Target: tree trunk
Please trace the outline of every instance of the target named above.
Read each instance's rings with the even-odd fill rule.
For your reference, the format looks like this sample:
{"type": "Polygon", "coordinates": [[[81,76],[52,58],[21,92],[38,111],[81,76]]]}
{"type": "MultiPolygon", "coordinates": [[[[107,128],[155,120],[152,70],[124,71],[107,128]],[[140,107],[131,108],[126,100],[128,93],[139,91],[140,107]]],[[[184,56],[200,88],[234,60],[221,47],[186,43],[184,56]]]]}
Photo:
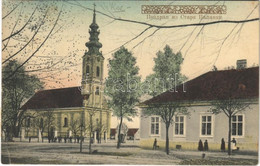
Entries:
{"type": "Polygon", "coordinates": [[[122,115],[120,118],[120,122],[118,132],[118,136],[117,149],[121,148],[120,147],[121,141],[121,128],[123,119],[122,115]]]}
{"type": "Polygon", "coordinates": [[[80,129],[81,134],[80,141],[80,154],[82,151],[82,143],[83,139],[82,136],[83,138],[82,133],[82,125],[81,127],[81,131],[80,129]]]}
{"type": "Polygon", "coordinates": [[[232,152],[231,147],[231,120],[232,116],[231,115],[227,118],[229,118],[229,122],[228,126],[229,124],[228,137],[228,155],[231,155],[232,152]]]}
{"type": "Polygon", "coordinates": [[[92,142],[92,137],[91,139],[92,134],[91,130],[90,132],[89,145],[89,154],[93,153],[92,152],[91,146],[92,142]]]}
{"type": "Polygon", "coordinates": [[[102,132],[100,132],[99,137],[99,142],[101,145],[102,137],[102,132]]]}
{"type": "Polygon", "coordinates": [[[89,145],[89,154],[93,153],[92,152],[91,146],[92,142],[92,137],[91,139],[92,135],[92,129],[93,131],[92,126],[92,115],[90,115],[90,132],[89,145]]]}
{"type": "Polygon", "coordinates": [[[165,148],[167,155],[169,155],[169,138],[168,134],[169,124],[166,124],[166,145],[165,147],[166,149],[165,148]]]}
{"type": "Polygon", "coordinates": [[[50,135],[49,126],[48,129],[48,141],[50,144],[50,135]]]}

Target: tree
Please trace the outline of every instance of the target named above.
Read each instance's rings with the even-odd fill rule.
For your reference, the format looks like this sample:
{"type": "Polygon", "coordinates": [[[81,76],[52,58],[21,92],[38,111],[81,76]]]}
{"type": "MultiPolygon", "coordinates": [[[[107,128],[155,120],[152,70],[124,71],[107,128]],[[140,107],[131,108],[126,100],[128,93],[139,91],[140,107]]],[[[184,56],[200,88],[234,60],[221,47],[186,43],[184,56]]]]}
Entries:
{"type": "Polygon", "coordinates": [[[165,150],[168,156],[169,154],[169,135],[168,133],[170,125],[174,123],[173,117],[179,114],[188,114],[187,109],[185,106],[177,102],[169,104],[163,103],[165,104],[149,104],[147,108],[144,109],[144,114],[147,115],[158,115],[162,120],[165,125],[166,129],[166,139],[165,150]]]}
{"type": "MultiPolygon", "coordinates": [[[[153,69],[154,73],[148,76],[142,86],[144,87],[148,85],[148,89],[145,88],[145,92],[153,96],[155,96],[164,92],[167,90],[174,91],[172,92],[177,93],[177,86],[185,80],[188,79],[180,73],[183,60],[181,53],[174,54],[171,48],[167,44],[164,49],[164,52],[160,51],[157,52],[156,56],[158,57],[154,58],[155,64],[153,69]]],[[[172,117],[178,113],[187,114],[187,110],[185,106],[177,102],[173,103],[153,104],[148,104],[148,108],[144,109],[144,114],[149,115],[159,115],[162,120],[165,124],[166,128],[166,143],[165,150],[168,155],[169,153],[169,140],[168,131],[170,126],[174,121],[172,117]]]]}
{"type": "Polygon", "coordinates": [[[105,93],[109,98],[108,103],[109,107],[113,109],[115,115],[120,118],[118,137],[117,148],[120,148],[121,138],[120,140],[121,128],[123,122],[123,118],[127,118],[130,119],[131,117],[136,115],[136,110],[134,107],[139,100],[138,99],[141,95],[140,91],[137,87],[139,86],[140,82],[140,77],[138,74],[139,69],[136,65],[136,58],[132,56],[132,53],[122,46],[120,49],[113,54],[113,59],[109,60],[109,65],[110,65],[109,69],[108,78],[106,81],[106,88],[105,93]]]}
{"type": "Polygon", "coordinates": [[[77,134],[80,130],[81,120],[79,119],[72,119],[71,123],[70,124],[70,128],[74,136],[74,142],[76,142],[76,138],[77,134]]]}
{"type": "Polygon", "coordinates": [[[92,136],[94,128],[93,121],[93,116],[95,116],[96,111],[92,109],[93,110],[88,110],[89,120],[89,124],[88,122],[85,126],[85,131],[88,130],[89,134],[89,154],[93,153],[92,152],[92,145],[91,147],[92,143],[92,136]]]}
{"type": "Polygon", "coordinates": [[[154,58],[155,65],[153,69],[154,73],[147,76],[142,86],[143,87],[144,87],[142,90],[150,95],[155,96],[164,92],[170,89],[174,90],[178,85],[187,79],[186,76],[185,76],[180,73],[181,69],[181,65],[183,62],[182,54],[179,52],[176,54],[174,54],[171,48],[167,45],[166,45],[164,49],[164,52],[160,51],[157,52],[156,56],[158,57],[154,58]],[[147,87],[149,88],[144,88],[147,87]]]}
{"type": "MultiPolygon", "coordinates": [[[[53,109],[48,109],[42,113],[43,117],[43,123],[45,123],[47,130],[48,134],[48,138],[49,142],[49,144],[53,133],[50,132],[52,127],[54,126],[54,122],[55,120],[53,109]]],[[[43,134],[43,131],[42,132],[43,134]]],[[[42,136],[43,138],[43,135],[42,136]]]]}
{"type": "Polygon", "coordinates": [[[210,93],[212,93],[216,98],[216,100],[211,101],[211,112],[215,114],[224,113],[228,119],[228,155],[231,155],[231,136],[232,128],[231,124],[232,122],[232,118],[238,113],[248,110],[249,107],[250,109],[250,103],[246,100],[242,98],[246,98],[246,88],[245,84],[240,83],[237,87],[235,81],[240,79],[242,77],[241,76],[234,74],[231,71],[228,77],[232,80],[234,80],[234,82],[227,81],[223,80],[224,84],[221,83],[213,80],[211,81],[211,85],[207,85],[208,87],[206,88],[210,88],[212,89],[210,93]],[[224,87],[219,85],[225,85],[224,87]],[[215,87],[213,88],[210,87],[215,87]]]}
{"type": "MultiPolygon", "coordinates": [[[[46,122],[45,117],[46,119],[45,114],[45,113],[41,111],[37,112],[37,114],[34,123],[35,121],[35,125],[39,130],[41,135],[42,141],[43,143],[43,134],[47,126],[47,123],[44,122],[46,122]]],[[[38,137],[38,141],[39,143],[39,139],[38,137]]]]}
{"type": "MultiPolygon", "coordinates": [[[[15,136],[17,137],[22,123],[22,119],[25,112],[25,110],[19,110],[24,102],[36,92],[34,91],[41,89],[43,84],[40,81],[37,77],[33,75],[29,75],[29,74],[25,72],[24,67],[21,67],[13,76],[8,79],[3,79],[2,84],[3,82],[2,91],[3,89],[2,98],[3,105],[2,116],[2,128],[6,130],[8,130],[8,135],[11,137],[15,136]]],[[[12,60],[4,66],[3,67],[2,74],[3,78],[4,78],[12,73],[19,65],[20,67],[20,63],[15,60],[12,60]]]]}

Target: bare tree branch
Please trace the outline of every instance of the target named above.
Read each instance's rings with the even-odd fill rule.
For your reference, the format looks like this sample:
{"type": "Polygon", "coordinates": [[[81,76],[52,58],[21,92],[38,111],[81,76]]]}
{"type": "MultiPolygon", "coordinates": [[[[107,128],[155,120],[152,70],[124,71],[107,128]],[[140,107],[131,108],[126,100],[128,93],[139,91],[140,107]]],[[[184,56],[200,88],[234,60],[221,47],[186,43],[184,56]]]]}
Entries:
{"type": "Polygon", "coordinates": [[[185,58],[190,48],[191,48],[195,41],[201,33],[203,31],[204,27],[203,25],[202,27],[194,39],[189,47],[186,51],[184,55],[184,59],[185,58]]]}
{"type": "Polygon", "coordinates": [[[111,51],[105,54],[109,54],[117,50],[121,47],[124,46],[134,40],[139,37],[145,32],[151,28],[152,27],[149,27],[145,29],[140,33],[133,38],[129,40],[119,47],[114,49],[111,51]]]}
{"type": "Polygon", "coordinates": [[[7,14],[3,17],[2,16],[2,20],[9,16],[22,2],[19,3],[7,14]]]}
{"type": "MultiPolygon", "coordinates": [[[[16,27],[17,26],[21,16],[22,10],[22,8],[21,8],[17,19],[14,26],[13,27],[10,35],[12,35],[16,27]]],[[[11,38],[9,38],[6,43],[7,44],[3,43],[4,47],[2,50],[3,52],[7,47],[9,43],[10,39],[11,38]]]]}
{"type": "Polygon", "coordinates": [[[14,73],[12,73],[6,78],[4,79],[7,79],[13,76],[15,73],[16,72],[26,63],[37,53],[47,40],[53,31],[56,26],[62,11],[61,9],[54,24],[48,35],[47,35],[45,39],[40,45],[32,54],[29,58],[28,58],[19,66],[12,72],[14,73]]]}
{"type": "MultiPolygon", "coordinates": [[[[225,20],[215,21],[203,23],[184,24],[176,25],[158,25],[150,24],[145,22],[133,20],[118,18],[116,18],[102,12],[96,10],[96,13],[98,13],[102,15],[117,21],[129,22],[137,24],[145,25],[150,27],[161,28],[173,28],[182,27],[199,26],[203,26],[216,24],[225,23],[231,24],[236,23],[243,23],[257,21],[259,20],[259,18],[255,18],[246,20],[225,20]]],[[[80,4],[76,4],[70,3],[66,1],[67,3],[81,7],[87,10],[93,11],[93,9],[83,6],[80,4]]]]}
{"type": "Polygon", "coordinates": [[[139,45],[142,43],[148,38],[152,36],[159,30],[161,29],[158,29],[160,28],[156,29],[153,33],[146,37],[141,41],[135,45],[132,49],[134,49],[139,45]]]}
{"type": "Polygon", "coordinates": [[[38,28],[35,32],[31,39],[19,50],[17,52],[10,56],[4,61],[3,62],[2,64],[6,63],[8,61],[19,53],[25,48],[29,45],[29,44],[34,38],[38,33],[41,27],[44,23],[44,21],[47,15],[48,11],[48,9],[47,9],[45,14],[42,20],[42,22],[38,28]]]}
{"type": "Polygon", "coordinates": [[[4,39],[1,41],[3,42],[8,39],[20,33],[28,24],[31,20],[35,12],[38,7],[37,5],[35,9],[28,20],[23,26],[24,27],[22,27],[17,31],[4,39]]]}

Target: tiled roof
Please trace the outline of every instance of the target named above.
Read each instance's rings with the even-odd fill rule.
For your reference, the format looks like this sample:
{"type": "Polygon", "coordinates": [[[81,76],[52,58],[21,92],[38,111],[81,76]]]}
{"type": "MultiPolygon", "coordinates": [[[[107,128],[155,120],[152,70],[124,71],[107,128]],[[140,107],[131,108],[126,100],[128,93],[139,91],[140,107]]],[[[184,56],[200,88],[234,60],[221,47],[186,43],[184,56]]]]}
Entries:
{"type": "Polygon", "coordinates": [[[33,97],[28,100],[21,108],[22,109],[35,109],[54,108],[61,108],[78,107],[82,107],[83,103],[83,97],[81,94],[81,90],[80,92],[79,87],[71,87],[67,88],[56,89],[46,90],[42,90],[35,93],[33,97]]]}
{"type": "Polygon", "coordinates": [[[147,105],[157,103],[164,103],[192,101],[207,101],[232,98],[239,99],[249,99],[258,98],[259,94],[259,67],[254,67],[245,69],[238,70],[234,69],[230,70],[215,71],[211,71],[204,74],[183,84],[180,85],[176,88],[178,92],[176,92],[173,90],[167,91],[161,94],[143,102],[142,104],[146,104],[147,105]]]}
{"type": "MultiPolygon", "coordinates": [[[[137,128],[128,128],[127,133],[128,136],[134,136],[135,134],[139,129],[137,128]]],[[[110,131],[111,135],[115,135],[117,133],[117,129],[115,128],[111,128],[110,131]]]]}

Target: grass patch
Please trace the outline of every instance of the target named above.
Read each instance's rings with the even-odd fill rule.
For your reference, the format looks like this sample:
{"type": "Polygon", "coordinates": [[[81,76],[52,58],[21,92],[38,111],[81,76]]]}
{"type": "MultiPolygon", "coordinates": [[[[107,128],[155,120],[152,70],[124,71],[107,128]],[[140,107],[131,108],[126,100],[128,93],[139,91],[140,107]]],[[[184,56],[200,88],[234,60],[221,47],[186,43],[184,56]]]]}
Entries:
{"type": "Polygon", "coordinates": [[[258,160],[241,159],[187,159],[189,160],[184,160],[179,163],[179,165],[256,165],[258,164],[258,160]]]}

